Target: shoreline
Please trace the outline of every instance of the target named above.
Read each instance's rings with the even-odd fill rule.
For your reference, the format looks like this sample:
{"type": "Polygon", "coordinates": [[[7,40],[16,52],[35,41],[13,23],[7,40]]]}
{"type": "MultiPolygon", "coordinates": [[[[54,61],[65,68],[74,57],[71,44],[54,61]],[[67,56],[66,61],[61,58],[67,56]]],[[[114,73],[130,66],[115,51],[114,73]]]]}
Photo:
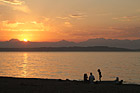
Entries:
{"type": "MultiPolygon", "coordinates": [[[[77,79],[61,79],[57,78],[59,79],[47,78],[28,78],[24,77],[26,78],[22,77],[18,77],[4,76],[0,76],[0,79],[3,78],[7,79],[5,78],[10,79],[25,79],[29,80],[27,79],[34,80],[48,80],[61,81],[67,81],[74,82],[72,81],[81,82],[85,82],[83,80],[79,79],[75,80],[77,79]]],[[[138,83],[134,83],[125,81],[124,80],[122,84],[125,85],[139,85],[140,87],[140,84],[138,83]]],[[[104,80],[101,82],[115,82],[115,80],[110,80],[106,79],[108,80],[104,80]]],[[[96,82],[100,82],[97,80],[93,81],[96,82]]]]}
{"type": "Polygon", "coordinates": [[[0,93],[9,93],[13,92],[18,93],[37,93],[91,93],[110,93],[140,93],[140,85],[136,84],[120,84],[112,83],[112,80],[110,83],[107,81],[103,81],[99,83],[89,84],[91,83],[86,83],[82,81],[72,80],[66,79],[68,80],[54,79],[50,79],[32,78],[24,78],[6,77],[0,76],[0,93]]]}

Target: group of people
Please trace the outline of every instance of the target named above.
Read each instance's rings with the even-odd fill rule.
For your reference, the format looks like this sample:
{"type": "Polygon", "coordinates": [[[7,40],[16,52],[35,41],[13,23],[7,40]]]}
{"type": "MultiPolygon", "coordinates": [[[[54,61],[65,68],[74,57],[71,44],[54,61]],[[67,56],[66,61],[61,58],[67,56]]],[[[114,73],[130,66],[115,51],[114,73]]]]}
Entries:
{"type": "MultiPolygon", "coordinates": [[[[90,81],[88,82],[93,83],[95,79],[94,75],[91,73],[90,74],[89,79],[88,81],[88,76],[86,72],[84,75],[84,81],[86,82],[90,81]]],[[[101,71],[100,69],[97,70],[99,74],[99,81],[101,81],[102,76],[101,71]]]]}

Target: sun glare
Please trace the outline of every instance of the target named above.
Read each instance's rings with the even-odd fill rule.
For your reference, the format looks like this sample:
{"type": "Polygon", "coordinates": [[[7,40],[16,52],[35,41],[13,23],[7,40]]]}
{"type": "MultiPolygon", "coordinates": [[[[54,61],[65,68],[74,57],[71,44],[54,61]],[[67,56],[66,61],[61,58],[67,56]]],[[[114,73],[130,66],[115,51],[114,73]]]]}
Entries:
{"type": "Polygon", "coordinates": [[[29,40],[25,39],[24,38],[24,42],[27,42],[29,40]]]}

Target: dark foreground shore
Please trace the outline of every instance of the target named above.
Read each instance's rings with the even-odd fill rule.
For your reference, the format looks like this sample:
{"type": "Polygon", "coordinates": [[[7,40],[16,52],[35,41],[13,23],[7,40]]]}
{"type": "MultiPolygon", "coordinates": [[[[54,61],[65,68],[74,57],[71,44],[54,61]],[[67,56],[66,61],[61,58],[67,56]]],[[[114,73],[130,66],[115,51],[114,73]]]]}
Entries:
{"type": "Polygon", "coordinates": [[[85,83],[81,81],[73,81],[65,80],[47,79],[40,79],[18,78],[4,77],[0,77],[0,93],[140,93],[140,85],[128,84],[127,84],[118,85],[114,83],[100,82],[102,83],[93,84],[85,83]]]}

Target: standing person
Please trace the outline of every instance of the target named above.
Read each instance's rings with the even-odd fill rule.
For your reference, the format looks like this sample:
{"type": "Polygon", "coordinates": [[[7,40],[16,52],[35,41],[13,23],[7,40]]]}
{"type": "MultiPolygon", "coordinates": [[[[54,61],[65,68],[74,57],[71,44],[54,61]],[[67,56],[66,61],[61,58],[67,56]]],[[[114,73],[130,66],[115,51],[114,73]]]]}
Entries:
{"type": "Polygon", "coordinates": [[[85,82],[89,81],[87,80],[88,76],[85,72],[84,77],[84,82],[85,82]]]}
{"type": "Polygon", "coordinates": [[[95,77],[91,74],[93,73],[90,73],[89,80],[90,84],[91,82],[92,84],[95,79],[95,77]]]}
{"type": "Polygon", "coordinates": [[[97,70],[99,74],[99,81],[101,81],[102,75],[100,69],[97,70]]]}

